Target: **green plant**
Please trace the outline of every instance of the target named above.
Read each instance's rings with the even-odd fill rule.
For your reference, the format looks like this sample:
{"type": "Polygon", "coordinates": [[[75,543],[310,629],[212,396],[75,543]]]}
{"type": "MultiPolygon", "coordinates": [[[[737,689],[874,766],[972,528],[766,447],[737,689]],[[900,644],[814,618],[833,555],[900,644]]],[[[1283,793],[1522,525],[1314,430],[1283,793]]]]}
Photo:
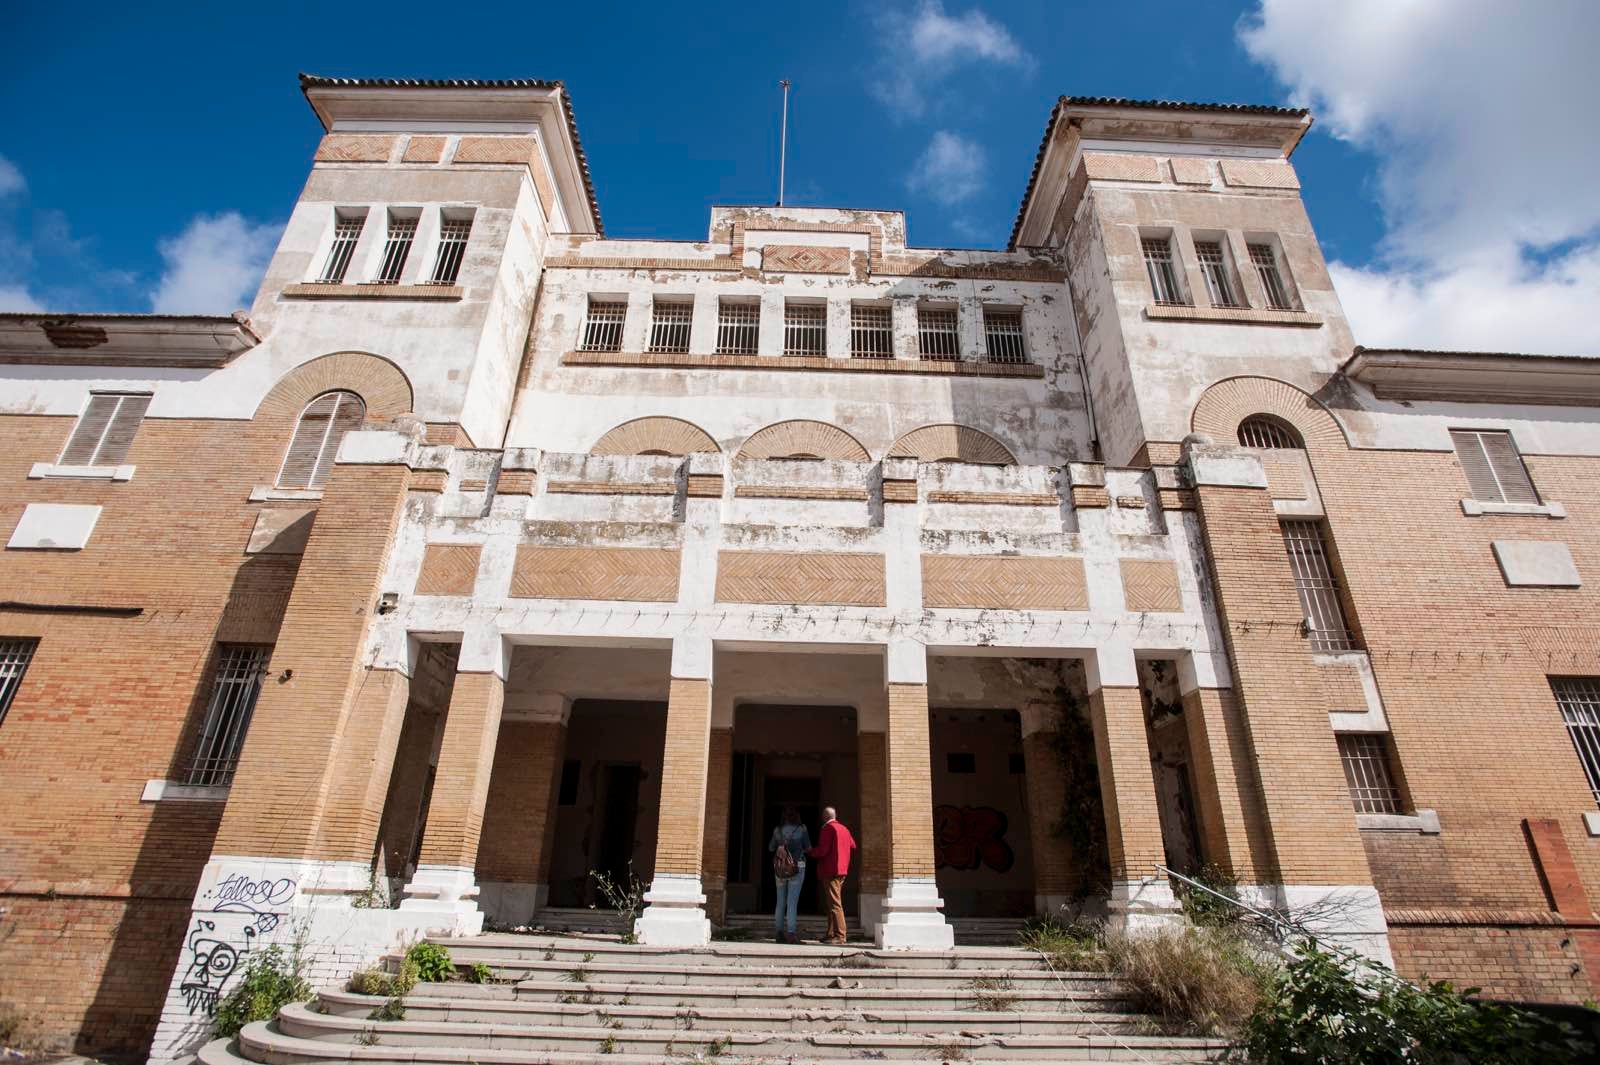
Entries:
{"type": "Polygon", "coordinates": [[[1377,1065],[1395,1062],[1414,1062],[1429,1065],[1505,1065],[1529,1062],[1558,1065],[1586,1060],[1584,1045],[1569,1027],[1515,1007],[1471,1001],[1476,989],[1458,990],[1446,981],[1417,986],[1397,979],[1384,967],[1334,955],[1308,940],[1297,945],[1297,956],[1271,980],[1267,992],[1245,1025],[1235,1053],[1255,1065],[1299,1065],[1316,1062],[1331,1065],[1377,1065]]]}
{"type": "Polygon", "coordinates": [[[631,944],[637,942],[634,926],[643,909],[643,897],[647,887],[633,875],[630,861],[624,878],[619,880],[612,878],[609,873],[590,869],[589,875],[599,893],[624,922],[626,930],[621,937],[621,942],[631,944]]]}
{"type": "Polygon", "coordinates": [[[563,978],[571,982],[578,983],[587,983],[590,978],[590,974],[588,970],[580,966],[565,973],[563,978]]]}
{"type": "MultiPolygon", "coordinates": [[[[1109,864],[1094,735],[1091,723],[1076,695],[1066,685],[1058,685],[1054,692],[1057,709],[1055,727],[1041,733],[1062,771],[1062,808],[1051,832],[1066,840],[1076,863],[1083,869],[1108,869],[1109,864]]],[[[1091,894],[1098,886],[1086,880],[1078,885],[1080,891],[1091,894]]]]}
{"type": "Polygon", "coordinates": [[[477,984],[487,984],[496,982],[496,978],[492,969],[484,963],[474,963],[465,971],[465,978],[467,982],[477,984]]]}
{"type": "Polygon", "coordinates": [[[397,997],[387,998],[383,1004],[370,1012],[368,1019],[378,1021],[403,1021],[407,1013],[403,998],[397,997]]]}
{"type": "Polygon", "coordinates": [[[365,908],[380,909],[388,908],[390,903],[387,886],[380,878],[379,870],[381,859],[370,868],[369,884],[366,890],[350,899],[352,908],[365,909],[365,908]]]}
{"type": "Polygon", "coordinates": [[[932,1048],[934,1058],[942,1062],[959,1061],[968,1060],[968,1055],[964,1045],[952,1041],[935,1044],[932,1048]]]}
{"type": "Polygon", "coordinates": [[[280,946],[275,945],[258,950],[250,956],[238,982],[218,1003],[213,1018],[213,1030],[216,1037],[233,1038],[247,1023],[271,1018],[284,1006],[293,1002],[310,1000],[313,991],[303,976],[299,951],[286,955],[280,946]]]}
{"type": "Polygon", "coordinates": [[[418,964],[408,956],[401,960],[394,972],[376,968],[370,968],[358,971],[351,976],[348,985],[350,991],[366,995],[388,997],[402,996],[412,990],[418,979],[418,964]]]}
{"type": "Polygon", "coordinates": [[[1202,886],[1196,887],[1182,881],[1175,881],[1174,889],[1186,917],[1194,924],[1213,927],[1235,927],[1240,925],[1248,915],[1246,911],[1228,901],[1238,902],[1240,898],[1238,879],[1227,870],[1213,863],[1208,863],[1190,878],[1202,886]]]}
{"type": "Polygon", "coordinates": [[[618,1043],[615,1037],[608,1035],[600,1044],[599,1049],[599,1053],[604,1054],[613,1054],[617,1052],[618,1043]]]}
{"type": "Polygon", "coordinates": [[[1165,1028],[1201,1034],[1230,1034],[1240,1029],[1260,1004],[1272,971],[1269,963],[1258,957],[1246,940],[1228,930],[1187,925],[1173,930],[1107,934],[1104,942],[1111,970],[1123,978],[1137,1010],[1152,1014],[1165,1028]]]}
{"type": "Polygon", "coordinates": [[[18,1048],[25,1044],[25,1031],[27,1026],[24,1014],[17,1008],[7,1003],[0,1003],[0,1047],[18,1048]]]}
{"type": "Polygon", "coordinates": [[[358,1045],[365,1046],[373,1046],[379,1044],[379,1037],[376,1031],[368,1029],[358,1034],[357,1039],[358,1045]]]}
{"type": "Polygon", "coordinates": [[[406,960],[416,966],[417,978],[424,982],[442,982],[450,980],[456,973],[455,965],[447,949],[426,941],[419,941],[407,951],[406,960]]]}
{"type": "Polygon", "coordinates": [[[716,1039],[707,1044],[704,1049],[704,1054],[709,1057],[718,1057],[724,1055],[731,1045],[731,1037],[727,1036],[723,1036],[716,1039]]]}
{"type": "Polygon", "coordinates": [[[1023,924],[1018,937],[1020,945],[1043,954],[1052,968],[1059,970],[1086,970],[1097,971],[1105,968],[1106,960],[1098,928],[1086,922],[1066,922],[1050,916],[1030,918],[1023,924]]]}

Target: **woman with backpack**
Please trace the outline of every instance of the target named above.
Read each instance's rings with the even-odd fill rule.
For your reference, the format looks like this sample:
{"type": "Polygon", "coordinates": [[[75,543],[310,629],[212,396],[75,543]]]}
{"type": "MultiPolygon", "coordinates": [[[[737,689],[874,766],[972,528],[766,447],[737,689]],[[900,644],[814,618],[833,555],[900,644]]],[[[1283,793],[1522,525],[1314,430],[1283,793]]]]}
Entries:
{"type": "Polygon", "coordinates": [[[812,847],[809,833],[794,805],[786,805],[783,810],[782,822],[774,831],[768,846],[772,856],[776,890],[776,903],[774,915],[775,941],[782,943],[798,943],[797,929],[797,906],[805,872],[806,852],[812,847]]]}

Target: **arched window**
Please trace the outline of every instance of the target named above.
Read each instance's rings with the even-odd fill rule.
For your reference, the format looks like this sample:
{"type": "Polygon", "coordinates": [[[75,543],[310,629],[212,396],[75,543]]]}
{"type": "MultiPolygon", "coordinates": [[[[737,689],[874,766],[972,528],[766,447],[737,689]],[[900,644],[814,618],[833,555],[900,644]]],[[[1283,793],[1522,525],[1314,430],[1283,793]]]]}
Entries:
{"type": "Polygon", "coordinates": [[[1238,429],[1239,445],[1250,448],[1277,449],[1304,449],[1304,444],[1300,435],[1292,426],[1278,418],[1267,415],[1253,415],[1242,422],[1238,429]]]}
{"type": "Polygon", "coordinates": [[[302,412],[278,478],[278,487],[288,489],[319,489],[324,485],[331,470],[342,437],[346,432],[360,429],[365,415],[365,404],[359,396],[349,391],[335,391],[322,394],[311,401],[302,412]]]}

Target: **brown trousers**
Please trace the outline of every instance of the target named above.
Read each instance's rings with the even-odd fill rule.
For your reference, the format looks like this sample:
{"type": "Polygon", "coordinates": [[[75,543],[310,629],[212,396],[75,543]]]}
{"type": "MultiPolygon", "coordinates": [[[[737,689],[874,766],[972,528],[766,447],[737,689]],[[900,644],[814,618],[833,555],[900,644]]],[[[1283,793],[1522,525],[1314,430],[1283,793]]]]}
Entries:
{"type": "Polygon", "coordinates": [[[828,920],[826,939],[832,942],[844,942],[847,937],[846,920],[842,900],[842,888],[846,878],[842,876],[829,878],[825,883],[828,920]]]}

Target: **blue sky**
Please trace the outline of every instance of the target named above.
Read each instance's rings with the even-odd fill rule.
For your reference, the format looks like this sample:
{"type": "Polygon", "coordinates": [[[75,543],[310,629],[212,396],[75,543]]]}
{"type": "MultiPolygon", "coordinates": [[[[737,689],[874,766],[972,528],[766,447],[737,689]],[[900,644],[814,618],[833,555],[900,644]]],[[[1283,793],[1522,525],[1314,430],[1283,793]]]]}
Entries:
{"type": "Polygon", "coordinates": [[[1310,210],[1363,343],[1600,350],[1581,308],[1600,282],[1593,118],[1561,100],[1578,94],[1587,109],[1600,87],[1578,44],[1600,40],[1600,4],[1548,0],[1508,15],[1487,0],[1281,0],[1139,4],[908,2],[809,7],[752,5],[473,5],[454,8],[396,2],[383,5],[165,6],[30,5],[11,15],[8,61],[0,71],[0,309],[226,311],[245,304],[304,178],[320,129],[294,83],[297,71],[375,76],[564,78],[570,89],[610,235],[703,238],[711,203],[770,202],[776,187],[779,77],[792,79],[789,202],[906,209],[913,244],[999,247],[1006,240],[1052,101],[1062,93],[1313,105],[1320,121],[1295,156],[1310,210]],[[1530,172],[1484,157],[1508,135],[1583,175],[1520,197],[1530,172]],[[1520,116],[1522,104],[1572,109],[1579,128],[1520,116]],[[1505,123],[1489,145],[1473,127],[1479,116],[1505,123]],[[1531,305],[1547,320],[1536,330],[1520,319],[1531,305]]]}

